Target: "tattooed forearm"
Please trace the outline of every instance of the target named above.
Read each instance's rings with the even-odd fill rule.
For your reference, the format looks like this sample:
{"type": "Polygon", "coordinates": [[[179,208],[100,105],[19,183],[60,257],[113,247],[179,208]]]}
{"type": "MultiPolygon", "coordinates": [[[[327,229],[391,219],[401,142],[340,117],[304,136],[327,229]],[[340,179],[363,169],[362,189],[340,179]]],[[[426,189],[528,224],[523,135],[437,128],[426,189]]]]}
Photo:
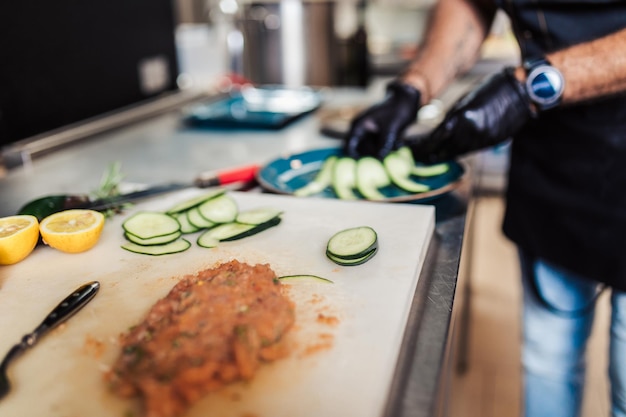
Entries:
{"type": "Polygon", "coordinates": [[[452,73],[451,72],[452,77],[467,71],[474,65],[479,55],[480,46],[483,40],[483,35],[473,22],[468,22],[462,36],[458,41],[456,48],[455,55],[451,69],[452,73]]]}
{"type": "Polygon", "coordinates": [[[477,4],[477,0],[439,0],[433,12],[417,57],[410,65],[401,78],[422,91],[422,98],[424,103],[441,93],[444,88],[461,73],[470,69],[476,61],[481,45],[489,30],[495,11],[495,6],[490,3],[486,6],[477,4]]]}

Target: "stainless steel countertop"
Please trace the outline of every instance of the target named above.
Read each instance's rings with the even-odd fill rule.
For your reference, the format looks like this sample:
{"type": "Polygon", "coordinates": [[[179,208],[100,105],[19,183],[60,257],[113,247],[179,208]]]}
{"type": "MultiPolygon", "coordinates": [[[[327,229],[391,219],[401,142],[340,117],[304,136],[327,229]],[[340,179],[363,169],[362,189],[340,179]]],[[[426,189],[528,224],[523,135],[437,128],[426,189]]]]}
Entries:
{"type": "MultiPolygon", "coordinates": [[[[111,161],[120,161],[127,183],[158,184],[175,181],[191,181],[200,172],[256,162],[262,164],[274,159],[279,155],[339,145],[339,140],[322,136],[319,132],[320,122],[314,113],[278,131],[229,131],[189,130],[180,125],[180,111],[171,112],[77,142],[37,158],[9,171],[7,176],[0,180],[0,216],[14,214],[23,203],[43,195],[88,192],[96,187],[105,168],[111,161]]],[[[428,203],[436,206],[436,229],[416,291],[414,304],[398,364],[395,381],[390,393],[385,416],[436,416],[442,383],[448,368],[448,343],[463,239],[471,190],[469,178],[456,191],[428,203]]],[[[361,103],[371,97],[361,91],[335,89],[324,92],[326,102],[337,106],[353,103],[361,103]]]]}

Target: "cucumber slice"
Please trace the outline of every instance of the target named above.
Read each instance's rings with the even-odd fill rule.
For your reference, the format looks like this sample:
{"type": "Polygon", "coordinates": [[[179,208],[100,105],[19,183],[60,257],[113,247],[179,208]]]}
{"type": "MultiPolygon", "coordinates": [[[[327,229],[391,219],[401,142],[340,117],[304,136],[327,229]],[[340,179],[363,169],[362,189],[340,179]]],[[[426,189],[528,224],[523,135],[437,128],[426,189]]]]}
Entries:
{"type": "Polygon", "coordinates": [[[386,170],[393,183],[400,188],[408,192],[415,193],[421,193],[431,190],[428,185],[414,181],[410,178],[411,172],[413,166],[403,157],[397,152],[392,152],[385,157],[383,161],[384,167],[386,170]]]}
{"type": "Polygon", "coordinates": [[[181,227],[180,231],[184,234],[187,234],[194,233],[200,230],[201,229],[197,227],[190,222],[186,213],[187,212],[181,212],[173,215],[172,216],[176,218],[179,223],[181,227]]]}
{"type": "Polygon", "coordinates": [[[407,160],[411,167],[411,174],[422,177],[429,177],[434,176],[441,175],[447,172],[450,167],[448,163],[442,163],[431,165],[416,165],[413,156],[409,147],[405,146],[400,148],[396,151],[398,155],[407,160]]]}
{"type": "Polygon", "coordinates": [[[339,199],[352,200],[358,199],[358,196],[353,191],[356,187],[356,167],[357,165],[356,160],[348,157],[340,157],[334,164],[332,179],[333,190],[339,199]]]}
{"type": "Polygon", "coordinates": [[[190,248],[191,243],[185,239],[181,238],[167,244],[148,246],[139,245],[135,243],[129,242],[121,246],[124,249],[131,252],[136,253],[155,256],[177,253],[182,252],[190,248]]]}
{"type": "Polygon", "coordinates": [[[140,238],[134,235],[127,232],[123,236],[128,240],[136,244],[144,246],[161,245],[172,242],[182,236],[181,230],[171,234],[145,239],[140,238]]]}
{"type": "Polygon", "coordinates": [[[313,195],[321,192],[332,184],[333,171],[334,165],[338,156],[332,155],[325,159],[320,169],[314,179],[306,185],[294,191],[294,196],[304,197],[313,195]]]}
{"type": "Polygon", "coordinates": [[[328,241],[326,250],[327,254],[340,259],[347,260],[359,259],[368,254],[372,251],[377,249],[378,245],[377,233],[370,227],[364,226],[352,228],[343,230],[333,235],[328,241]]]}
{"type": "Polygon", "coordinates": [[[252,224],[232,223],[221,224],[213,228],[206,231],[199,236],[197,242],[199,246],[212,248],[216,246],[215,241],[231,241],[240,239],[254,235],[271,227],[278,225],[281,221],[280,217],[276,217],[269,221],[256,225],[252,224]]]}
{"type": "Polygon", "coordinates": [[[209,200],[199,205],[198,208],[199,213],[202,217],[211,222],[216,224],[229,223],[234,221],[238,213],[238,209],[237,204],[231,196],[225,194],[209,200]]]}
{"type": "Polygon", "coordinates": [[[218,246],[219,244],[219,239],[218,239],[214,236],[206,232],[205,232],[199,236],[196,242],[197,245],[204,248],[214,248],[218,246]]]}
{"type": "Polygon", "coordinates": [[[383,200],[387,197],[378,190],[391,184],[391,181],[383,164],[377,159],[373,157],[366,156],[359,159],[356,165],[356,185],[359,192],[368,200],[383,200]]]}
{"type": "Polygon", "coordinates": [[[362,256],[357,258],[351,259],[347,259],[335,256],[327,251],[326,255],[330,260],[339,265],[346,266],[355,266],[363,264],[368,261],[377,253],[378,249],[374,247],[374,249],[368,252],[362,256]]]}
{"type": "Polygon", "coordinates": [[[427,165],[416,165],[412,167],[411,174],[422,177],[430,177],[444,174],[449,170],[450,166],[448,163],[439,163],[441,164],[427,165]]]}
{"type": "Polygon", "coordinates": [[[142,239],[147,239],[171,234],[180,230],[181,227],[178,221],[174,218],[166,214],[159,212],[142,211],[135,214],[123,222],[122,226],[125,232],[129,233],[142,239]]]}
{"type": "Polygon", "coordinates": [[[202,247],[211,248],[217,246],[218,242],[223,241],[238,240],[242,235],[246,234],[256,227],[256,225],[243,224],[237,223],[228,223],[226,224],[221,224],[213,228],[206,231],[199,236],[197,240],[197,244],[202,247]]]}
{"type": "Polygon", "coordinates": [[[237,223],[257,225],[267,222],[281,215],[283,211],[273,208],[256,208],[241,212],[237,215],[236,220],[237,223]]]}
{"type": "Polygon", "coordinates": [[[208,220],[203,217],[202,216],[199,211],[199,208],[196,206],[184,212],[187,217],[189,222],[197,228],[200,229],[205,229],[210,228],[216,225],[215,223],[208,220]]]}
{"type": "Polygon", "coordinates": [[[333,281],[319,276],[313,275],[303,274],[305,275],[289,275],[278,277],[279,280],[283,282],[290,281],[301,281],[325,283],[333,283],[333,281]]]}
{"type": "Polygon", "coordinates": [[[225,194],[226,190],[222,188],[216,188],[205,194],[191,198],[182,202],[178,203],[166,211],[167,214],[173,214],[185,211],[197,206],[208,200],[212,199],[225,194]]]}

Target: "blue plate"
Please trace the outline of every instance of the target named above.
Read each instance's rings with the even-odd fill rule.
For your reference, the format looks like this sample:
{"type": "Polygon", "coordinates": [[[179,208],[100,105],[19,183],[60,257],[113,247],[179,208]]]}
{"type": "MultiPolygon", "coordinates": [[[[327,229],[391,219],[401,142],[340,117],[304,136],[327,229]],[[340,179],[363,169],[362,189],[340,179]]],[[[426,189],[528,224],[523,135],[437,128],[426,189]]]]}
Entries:
{"type": "MultiPolygon", "coordinates": [[[[272,192],[283,194],[290,194],[309,183],[317,174],[326,158],[332,155],[339,155],[342,151],[338,148],[328,148],[324,149],[313,150],[277,159],[269,163],[258,172],[257,179],[260,185],[265,189],[272,192]]],[[[395,186],[389,186],[379,190],[387,197],[384,201],[393,202],[403,202],[434,199],[454,190],[460,183],[465,172],[463,165],[451,160],[449,170],[444,174],[431,177],[415,178],[415,180],[426,184],[430,187],[430,191],[416,194],[407,192],[395,186]]],[[[337,198],[335,194],[329,186],[315,197],[337,198]]]]}

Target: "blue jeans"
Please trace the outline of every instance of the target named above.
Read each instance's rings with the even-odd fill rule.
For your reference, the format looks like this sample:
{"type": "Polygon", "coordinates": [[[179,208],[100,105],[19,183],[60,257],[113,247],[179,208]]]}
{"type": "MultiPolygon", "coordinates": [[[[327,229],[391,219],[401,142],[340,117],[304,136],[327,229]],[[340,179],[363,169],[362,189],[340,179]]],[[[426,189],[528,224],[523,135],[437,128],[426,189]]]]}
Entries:
{"type": "MultiPolygon", "coordinates": [[[[526,417],[580,417],[585,375],[585,349],[593,323],[595,302],[600,285],[521,253],[520,257],[524,292],[523,299],[523,337],[522,360],[524,372],[524,404],[526,417]]],[[[609,375],[611,386],[611,412],[613,417],[626,417],[626,293],[613,290],[611,297],[611,308],[609,375]]]]}

